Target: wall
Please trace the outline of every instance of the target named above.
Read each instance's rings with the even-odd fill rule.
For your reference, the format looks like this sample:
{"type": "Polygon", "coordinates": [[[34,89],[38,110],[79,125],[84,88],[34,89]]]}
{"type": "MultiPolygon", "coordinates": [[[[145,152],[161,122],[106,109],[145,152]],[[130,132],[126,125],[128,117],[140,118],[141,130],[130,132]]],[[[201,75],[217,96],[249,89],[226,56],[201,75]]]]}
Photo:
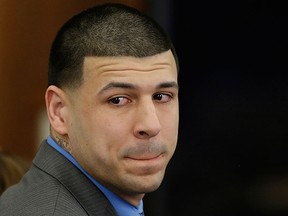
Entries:
{"type": "MultiPolygon", "coordinates": [[[[6,151],[12,152],[21,156],[28,160],[32,160],[36,152],[40,140],[44,138],[45,131],[48,127],[43,126],[39,127],[39,118],[45,121],[44,96],[46,86],[47,70],[49,47],[57,31],[64,22],[70,17],[81,10],[96,4],[102,3],[106,1],[87,0],[83,1],[75,0],[51,0],[47,1],[31,0],[20,1],[16,0],[0,0],[0,101],[0,148],[6,151]]],[[[143,10],[147,9],[147,1],[122,0],[113,2],[122,2],[143,10]]]]}

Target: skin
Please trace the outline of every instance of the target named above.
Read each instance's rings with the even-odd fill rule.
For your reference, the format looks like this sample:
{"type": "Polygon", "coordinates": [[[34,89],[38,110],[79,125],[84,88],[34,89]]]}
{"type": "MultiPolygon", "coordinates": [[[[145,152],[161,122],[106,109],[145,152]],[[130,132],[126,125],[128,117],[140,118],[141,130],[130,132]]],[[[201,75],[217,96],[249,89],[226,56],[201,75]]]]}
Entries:
{"type": "Polygon", "coordinates": [[[163,179],[167,165],[175,151],[177,143],[179,115],[177,73],[175,61],[171,50],[157,55],[143,58],[127,57],[85,57],[83,69],[83,82],[78,89],[61,89],[54,86],[48,86],[45,97],[48,116],[51,126],[51,134],[58,143],[67,150],[90,175],[112,191],[133,205],[137,206],[146,193],[156,190],[160,185],[163,179]]]}

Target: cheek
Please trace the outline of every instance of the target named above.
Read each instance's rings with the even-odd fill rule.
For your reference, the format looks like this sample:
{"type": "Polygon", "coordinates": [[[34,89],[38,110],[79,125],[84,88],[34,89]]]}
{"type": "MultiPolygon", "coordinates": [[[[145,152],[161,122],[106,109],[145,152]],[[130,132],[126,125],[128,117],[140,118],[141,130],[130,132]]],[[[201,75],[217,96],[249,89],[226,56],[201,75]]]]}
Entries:
{"type": "Polygon", "coordinates": [[[173,113],[175,114],[172,114],[163,119],[162,124],[162,130],[164,134],[165,139],[171,143],[171,148],[175,148],[175,146],[177,142],[178,138],[179,122],[179,117],[177,113],[173,113]]]}
{"type": "Polygon", "coordinates": [[[168,131],[173,134],[178,133],[179,118],[178,109],[173,109],[175,110],[169,110],[161,113],[165,113],[160,117],[161,119],[162,128],[167,130],[168,131]]]}
{"type": "Polygon", "coordinates": [[[82,147],[87,149],[89,155],[89,151],[97,153],[98,152],[102,152],[104,159],[109,152],[113,151],[113,148],[117,148],[117,143],[121,142],[120,140],[124,138],[125,135],[124,130],[126,128],[122,127],[127,123],[123,122],[121,123],[113,121],[116,117],[113,118],[104,114],[94,113],[94,114],[86,116],[81,119],[81,128],[78,128],[78,131],[75,131],[81,139],[82,147]]]}

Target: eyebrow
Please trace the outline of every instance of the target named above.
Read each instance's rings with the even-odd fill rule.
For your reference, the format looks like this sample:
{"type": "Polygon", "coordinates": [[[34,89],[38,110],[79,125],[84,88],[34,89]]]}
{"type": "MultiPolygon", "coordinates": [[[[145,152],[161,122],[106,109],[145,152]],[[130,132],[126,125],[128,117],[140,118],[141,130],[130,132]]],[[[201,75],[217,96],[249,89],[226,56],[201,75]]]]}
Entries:
{"type": "Polygon", "coordinates": [[[161,83],[158,85],[157,85],[156,89],[165,88],[174,88],[179,89],[179,85],[174,81],[170,82],[165,82],[161,83]]]}
{"type": "MultiPolygon", "coordinates": [[[[100,94],[105,91],[109,89],[116,88],[131,89],[135,89],[138,88],[134,85],[130,83],[120,82],[110,82],[100,90],[100,94]]],[[[161,83],[156,86],[156,89],[169,88],[174,88],[178,89],[179,87],[179,85],[174,81],[170,82],[165,82],[161,83]]]]}

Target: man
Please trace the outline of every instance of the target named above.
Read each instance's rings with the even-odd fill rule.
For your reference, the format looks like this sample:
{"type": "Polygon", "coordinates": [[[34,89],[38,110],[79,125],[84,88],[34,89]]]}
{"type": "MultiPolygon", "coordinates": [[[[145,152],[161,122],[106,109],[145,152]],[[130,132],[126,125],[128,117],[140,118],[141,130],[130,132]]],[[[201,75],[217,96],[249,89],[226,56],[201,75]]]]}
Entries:
{"type": "Polygon", "coordinates": [[[122,216],[143,215],[143,198],[145,194],[156,190],[160,185],[165,174],[165,170],[176,149],[179,117],[178,102],[178,63],[176,53],[170,40],[161,28],[154,20],[134,9],[122,4],[102,4],[88,9],[73,17],[60,29],[51,47],[48,76],[48,86],[45,96],[48,117],[50,122],[50,136],[42,143],[31,168],[19,184],[6,190],[0,200],[0,216],[37,215],[117,215],[122,216]]]}

